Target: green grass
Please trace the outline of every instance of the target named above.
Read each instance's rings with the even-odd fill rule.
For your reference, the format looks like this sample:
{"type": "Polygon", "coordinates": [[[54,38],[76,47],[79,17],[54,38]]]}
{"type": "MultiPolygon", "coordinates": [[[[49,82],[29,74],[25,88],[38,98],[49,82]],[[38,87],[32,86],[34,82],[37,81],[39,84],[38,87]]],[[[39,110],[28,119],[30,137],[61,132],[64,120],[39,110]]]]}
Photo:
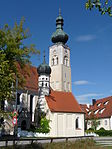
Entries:
{"type": "Polygon", "coordinates": [[[0,148],[3,149],[25,149],[23,148],[30,149],[112,149],[112,147],[103,147],[95,144],[95,142],[91,139],[87,139],[85,140],[69,141],[70,142],[65,143],[67,142],[53,143],[39,144],[41,143],[37,144],[35,143],[31,145],[24,145],[23,147],[23,145],[12,147],[14,146],[10,147],[6,147],[8,148],[4,147],[0,148]]]}

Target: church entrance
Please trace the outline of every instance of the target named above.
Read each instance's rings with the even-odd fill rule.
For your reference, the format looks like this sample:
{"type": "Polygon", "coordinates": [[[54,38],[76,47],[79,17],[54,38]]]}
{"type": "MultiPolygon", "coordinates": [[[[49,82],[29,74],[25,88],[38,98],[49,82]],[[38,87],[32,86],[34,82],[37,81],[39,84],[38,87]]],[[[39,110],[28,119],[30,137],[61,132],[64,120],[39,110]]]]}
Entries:
{"type": "Polygon", "coordinates": [[[26,120],[23,120],[21,124],[21,130],[26,130],[26,120]]]}

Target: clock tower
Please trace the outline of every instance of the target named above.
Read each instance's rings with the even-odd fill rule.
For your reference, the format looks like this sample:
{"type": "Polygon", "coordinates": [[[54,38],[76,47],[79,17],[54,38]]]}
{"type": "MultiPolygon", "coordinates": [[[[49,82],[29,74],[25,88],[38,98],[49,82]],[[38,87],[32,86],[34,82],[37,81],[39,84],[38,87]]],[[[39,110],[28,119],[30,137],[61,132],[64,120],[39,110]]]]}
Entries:
{"type": "Polygon", "coordinates": [[[63,30],[63,25],[64,21],[62,15],[61,17],[61,13],[59,10],[59,15],[56,19],[56,30],[52,35],[51,39],[53,43],[53,45],[49,47],[49,64],[51,68],[52,72],[51,71],[51,76],[50,83],[52,89],[53,87],[53,90],[60,91],[71,92],[71,74],[70,57],[70,48],[66,45],[67,39],[68,41],[68,36],[63,30]]]}

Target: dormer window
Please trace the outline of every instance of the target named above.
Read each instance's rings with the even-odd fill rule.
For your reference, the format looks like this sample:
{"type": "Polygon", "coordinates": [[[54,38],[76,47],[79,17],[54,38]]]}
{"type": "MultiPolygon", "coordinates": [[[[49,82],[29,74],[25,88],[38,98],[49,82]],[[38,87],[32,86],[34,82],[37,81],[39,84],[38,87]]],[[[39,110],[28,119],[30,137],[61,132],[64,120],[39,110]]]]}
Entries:
{"type": "Polygon", "coordinates": [[[107,105],[109,101],[105,101],[107,102],[104,102],[104,105],[107,105]]]}
{"type": "Polygon", "coordinates": [[[102,103],[98,103],[97,106],[99,107],[101,104],[102,103]]]}
{"type": "Polygon", "coordinates": [[[91,110],[88,114],[89,116],[91,114],[91,110]]]}
{"type": "Polygon", "coordinates": [[[86,109],[87,113],[89,110],[90,109],[86,109]]]}
{"type": "Polygon", "coordinates": [[[98,108],[95,112],[94,110],[94,114],[97,114],[99,110],[98,108]]]}
{"type": "Polygon", "coordinates": [[[105,109],[106,108],[104,108],[100,110],[99,113],[100,114],[102,114],[105,109]]]}

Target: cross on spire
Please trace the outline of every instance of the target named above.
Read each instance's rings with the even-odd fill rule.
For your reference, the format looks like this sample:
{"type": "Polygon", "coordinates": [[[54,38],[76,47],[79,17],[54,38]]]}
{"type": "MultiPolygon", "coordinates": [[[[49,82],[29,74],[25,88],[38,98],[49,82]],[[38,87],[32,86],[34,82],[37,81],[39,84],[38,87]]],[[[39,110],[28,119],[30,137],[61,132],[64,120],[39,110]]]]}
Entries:
{"type": "Polygon", "coordinates": [[[45,61],[45,50],[44,50],[43,54],[44,52],[43,56],[44,55],[43,63],[47,63],[45,61]]]}
{"type": "Polygon", "coordinates": [[[61,8],[59,8],[59,16],[61,16],[61,8]]]}

